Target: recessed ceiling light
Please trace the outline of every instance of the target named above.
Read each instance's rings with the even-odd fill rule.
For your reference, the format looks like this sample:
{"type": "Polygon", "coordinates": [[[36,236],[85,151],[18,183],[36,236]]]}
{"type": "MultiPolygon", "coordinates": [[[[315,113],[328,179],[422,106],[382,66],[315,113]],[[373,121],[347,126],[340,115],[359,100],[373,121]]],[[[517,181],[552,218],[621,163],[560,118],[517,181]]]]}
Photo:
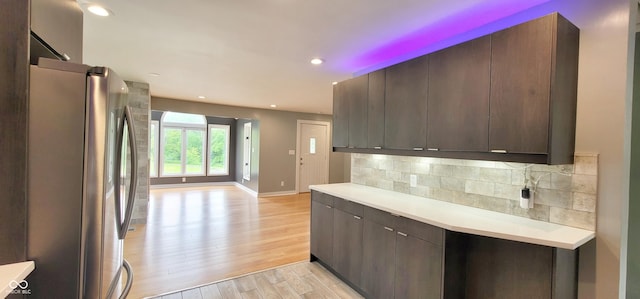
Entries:
{"type": "Polygon", "coordinates": [[[332,85],[337,85],[338,83],[339,82],[336,81],[332,82],[332,85]]]}
{"type": "Polygon", "coordinates": [[[111,12],[105,8],[99,5],[94,4],[87,7],[87,9],[92,13],[96,15],[105,17],[111,15],[111,12]]]}
{"type": "Polygon", "coordinates": [[[155,77],[159,77],[161,75],[158,73],[149,73],[149,76],[155,77]]]}
{"type": "Polygon", "coordinates": [[[310,62],[315,65],[319,65],[323,63],[324,61],[323,59],[319,58],[313,58],[310,62]]]}
{"type": "Polygon", "coordinates": [[[275,108],[278,106],[274,104],[271,104],[270,106],[271,108],[275,108]]]}
{"type": "Polygon", "coordinates": [[[197,97],[200,99],[205,99],[206,97],[201,95],[197,97]]]}

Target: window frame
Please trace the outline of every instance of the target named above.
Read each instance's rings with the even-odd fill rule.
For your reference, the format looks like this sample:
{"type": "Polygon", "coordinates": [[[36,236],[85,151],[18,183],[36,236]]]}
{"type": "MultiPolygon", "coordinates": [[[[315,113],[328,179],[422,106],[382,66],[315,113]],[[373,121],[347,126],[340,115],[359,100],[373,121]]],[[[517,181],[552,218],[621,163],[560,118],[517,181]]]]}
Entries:
{"type": "Polygon", "coordinates": [[[149,166],[149,178],[155,178],[159,177],[160,167],[159,161],[160,159],[159,153],[160,141],[160,121],[156,120],[151,120],[149,128],[150,129],[149,140],[149,145],[150,155],[156,158],[151,162],[156,164],[156,168],[154,173],[151,169],[151,163],[149,166]],[[152,139],[152,135],[156,141],[154,147],[153,146],[154,151],[151,151],[152,139]],[[155,124],[155,129],[152,128],[155,124]]]}

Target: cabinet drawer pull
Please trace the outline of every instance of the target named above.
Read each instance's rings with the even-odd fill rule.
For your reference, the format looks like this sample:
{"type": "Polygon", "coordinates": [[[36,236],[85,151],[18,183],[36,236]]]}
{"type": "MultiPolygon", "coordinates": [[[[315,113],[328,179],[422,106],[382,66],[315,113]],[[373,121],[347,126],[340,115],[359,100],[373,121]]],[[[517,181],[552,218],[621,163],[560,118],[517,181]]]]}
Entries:
{"type": "Polygon", "coordinates": [[[380,146],[374,146],[374,149],[379,150],[383,148],[380,146]]]}
{"type": "Polygon", "coordinates": [[[395,231],[391,228],[386,226],[384,226],[384,229],[389,231],[391,232],[395,231]]]}
{"type": "Polygon", "coordinates": [[[439,151],[439,149],[437,148],[429,148],[426,150],[431,151],[439,151]]]}
{"type": "Polygon", "coordinates": [[[357,220],[360,220],[362,218],[359,216],[354,216],[356,215],[352,216],[357,220]]]}
{"type": "Polygon", "coordinates": [[[493,149],[495,150],[491,150],[491,153],[497,153],[506,154],[507,152],[507,150],[497,149],[493,149]]]}
{"type": "Polygon", "coordinates": [[[398,230],[397,234],[404,237],[407,237],[408,235],[402,232],[399,232],[398,230]]]}
{"type": "Polygon", "coordinates": [[[425,149],[421,147],[415,147],[414,146],[413,151],[422,151],[425,149]]]}
{"type": "Polygon", "coordinates": [[[332,207],[328,205],[325,205],[325,207],[331,209],[332,207]]]}

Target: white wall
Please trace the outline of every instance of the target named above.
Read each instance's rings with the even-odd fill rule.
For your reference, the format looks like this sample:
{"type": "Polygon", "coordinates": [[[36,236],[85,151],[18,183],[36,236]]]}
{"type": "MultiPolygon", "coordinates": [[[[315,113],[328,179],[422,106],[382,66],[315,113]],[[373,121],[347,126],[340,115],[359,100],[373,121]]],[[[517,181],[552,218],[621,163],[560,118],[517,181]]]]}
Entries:
{"type": "Polygon", "coordinates": [[[597,208],[597,225],[595,247],[595,252],[585,252],[581,258],[580,298],[624,298],[626,259],[626,237],[629,172],[629,159],[628,148],[630,124],[626,112],[630,111],[631,93],[631,78],[633,50],[632,28],[635,29],[635,9],[631,11],[631,0],[562,0],[552,4],[559,11],[577,25],[581,30],[581,38],[578,92],[576,151],[596,152],[600,153],[600,165],[598,193],[601,200],[597,208]],[[595,254],[595,264],[589,261],[595,254]],[[584,275],[593,270],[595,275],[584,275]]]}

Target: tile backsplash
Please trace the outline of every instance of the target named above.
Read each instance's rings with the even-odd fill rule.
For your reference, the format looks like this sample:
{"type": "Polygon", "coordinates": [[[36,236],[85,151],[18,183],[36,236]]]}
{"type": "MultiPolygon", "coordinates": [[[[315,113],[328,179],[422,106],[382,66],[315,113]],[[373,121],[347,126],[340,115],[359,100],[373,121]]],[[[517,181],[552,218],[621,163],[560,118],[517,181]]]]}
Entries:
{"type": "Polygon", "coordinates": [[[597,191],[598,154],[575,154],[574,165],[548,165],[435,158],[358,154],[351,154],[351,183],[359,184],[450,202],[538,220],[591,230],[595,230],[597,191]],[[534,192],[534,208],[525,210],[519,206],[520,191],[525,185],[525,180],[534,192]],[[410,181],[412,175],[416,176],[416,185],[412,188],[410,181]]]}

